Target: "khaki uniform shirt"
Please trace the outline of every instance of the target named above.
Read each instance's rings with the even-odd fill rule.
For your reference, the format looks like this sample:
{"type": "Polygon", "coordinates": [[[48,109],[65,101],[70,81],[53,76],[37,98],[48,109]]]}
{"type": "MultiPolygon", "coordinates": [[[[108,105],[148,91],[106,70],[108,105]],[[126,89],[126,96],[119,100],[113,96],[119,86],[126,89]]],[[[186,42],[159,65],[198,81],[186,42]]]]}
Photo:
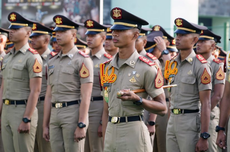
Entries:
{"type": "Polygon", "coordinates": [[[149,95],[153,98],[163,93],[162,83],[158,89],[156,86],[158,82],[158,78],[162,78],[160,79],[163,80],[161,73],[157,74],[157,71],[156,66],[152,66],[140,60],[140,56],[136,50],[119,68],[117,64],[118,62],[118,54],[114,57],[112,61],[105,63],[105,70],[108,66],[108,74],[110,75],[114,67],[114,73],[115,73],[117,77],[115,82],[111,83],[111,85],[108,89],[108,94],[109,100],[108,104],[109,116],[133,116],[142,115],[143,113],[143,108],[134,104],[133,105],[133,101],[123,101],[117,98],[117,92],[124,89],[136,90],[139,89],[145,89],[146,91],[147,92],[137,93],[140,97],[146,98],[148,94],[149,95]]]}
{"type": "Polygon", "coordinates": [[[29,48],[28,42],[27,44],[22,47],[19,51],[15,51],[13,48],[8,54],[6,54],[3,60],[2,67],[2,73],[4,81],[3,95],[3,99],[18,100],[24,100],[28,99],[30,92],[30,79],[33,78],[38,77],[42,77],[42,60],[39,54],[34,50],[29,48]]]}
{"type": "MultiPolygon", "coordinates": [[[[5,51],[3,51],[0,55],[0,68],[2,66],[2,62],[5,55],[6,55],[5,51]]],[[[2,83],[2,72],[0,70],[0,87],[2,83]]]]}
{"type": "Polygon", "coordinates": [[[40,97],[45,97],[47,85],[47,77],[48,79],[47,72],[47,65],[49,58],[48,59],[50,52],[49,48],[47,48],[47,49],[41,56],[43,62],[42,75],[42,83],[41,92],[39,96],[40,97]]]}
{"type": "Polygon", "coordinates": [[[52,90],[52,98],[51,102],[53,103],[58,102],[66,102],[70,101],[79,100],[80,99],[81,91],[81,84],[88,83],[92,83],[93,81],[93,67],[92,60],[88,57],[90,56],[86,55],[82,52],[80,52],[75,46],[66,54],[62,54],[62,52],[59,52],[58,54],[48,61],[48,85],[50,85],[52,90]]]}
{"type": "Polygon", "coordinates": [[[90,52],[90,56],[93,62],[94,68],[94,80],[92,93],[92,97],[97,97],[101,96],[101,92],[102,90],[100,80],[100,64],[105,62],[112,58],[112,56],[111,56],[105,52],[104,48],[98,52],[94,55],[92,56],[90,52]]]}
{"type": "Polygon", "coordinates": [[[223,70],[224,64],[219,60],[217,58],[216,60],[214,56],[210,56],[207,60],[209,64],[210,65],[212,70],[211,69],[212,75],[212,93],[210,94],[214,95],[213,94],[215,90],[214,91],[214,86],[217,84],[225,84],[225,79],[224,68],[223,70]]]}
{"type": "Polygon", "coordinates": [[[201,61],[197,58],[195,53],[193,50],[188,57],[185,60],[181,61],[180,59],[180,55],[178,55],[175,59],[178,65],[177,66],[178,72],[174,78],[174,80],[172,84],[177,84],[177,87],[172,87],[171,90],[171,102],[170,100],[171,105],[170,109],[178,108],[183,109],[188,109],[192,110],[199,109],[198,105],[200,100],[199,95],[199,91],[207,90],[211,90],[212,89],[211,78],[211,74],[210,67],[205,59],[201,61]]]}

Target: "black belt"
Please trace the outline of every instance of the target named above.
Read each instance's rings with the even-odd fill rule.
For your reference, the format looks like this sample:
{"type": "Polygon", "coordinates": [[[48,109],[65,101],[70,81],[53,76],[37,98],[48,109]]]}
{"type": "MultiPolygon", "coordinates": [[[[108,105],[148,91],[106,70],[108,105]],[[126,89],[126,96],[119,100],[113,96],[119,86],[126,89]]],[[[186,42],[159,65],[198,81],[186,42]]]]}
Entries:
{"type": "Polygon", "coordinates": [[[171,109],[172,113],[176,115],[178,114],[191,113],[195,113],[199,112],[199,109],[194,110],[180,109],[171,109]]]}
{"type": "Polygon", "coordinates": [[[81,103],[80,102],[80,100],[76,100],[74,101],[65,102],[59,103],[61,102],[57,103],[52,103],[52,107],[59,108],[66,107],[72,105],[81,103]]]}
{"type": "Polygon", "coordinates": [[[116,124],[118,123],[127,122],[138,121],[142,121],[143,120],[143,116],[136,116],[122,117],[113,117],[109,116],[109,122],[116,124]]]}
{"type": "Polygon", "coordinates": [[[45,97],[45,96],[37,98],[40,100],[38,101],[44,101],[45,97]]]}
{"type": "Polygon", "coordinates": [[[5,105],[25,105],[27,102],[27,100],[15,100],[3,99],[5,105]]]}
{"type": "Polygon", "coordinates": [[[91,101],[96,101],[103,100],[103,97],[91,97],[91,101]]]}

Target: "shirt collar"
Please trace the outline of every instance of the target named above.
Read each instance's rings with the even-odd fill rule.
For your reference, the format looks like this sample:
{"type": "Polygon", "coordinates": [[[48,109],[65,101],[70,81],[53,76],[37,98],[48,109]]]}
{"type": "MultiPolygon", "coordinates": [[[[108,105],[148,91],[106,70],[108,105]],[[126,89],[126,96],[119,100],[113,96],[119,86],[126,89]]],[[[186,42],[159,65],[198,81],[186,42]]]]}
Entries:
{"type": "MultiPolygon", "coordinates": [[[[98,51],[95,55],[91,56],[93,55],[89,55],[92,57],[95,56],[99,59],[106,53],[103,47],[102,49],[98,51]]],[[[90,52],[90,54],[91,54],[91,53],[90,52]]]]}
{"type": "Polygon", "coordinates": [[[50,52],[49,48],[45,49],[47,50],[40,56],[44,59],[46,59],[48,55],[49,55],[51,51],[50,52]]]}
{"type": "MultiPolygon", "coordinates": [[[[185,58],[184,62],[185,60],[189,62],[188,63],[192,64],[193,63],[193,59],[196,55],[194,51],[193,51],[185,58]]],[[[181,63],[180,55],[178,55],[175,60],[176,61],[179,63],[181,63]]],[[[182,62],[183,62],[183,61],[182,60],[182,62]]]]}
{"type": "Polygon", "coordinates": [[[207,61],[210,65],[213,60],[214,59],[216,58],[212,55],[207,59],[207,61]]]}
{"type": "Polygon", "coordinates": [[[76,52],[77,51],[78,53],[78,50],[76,46],[75,46],[66,54],[62,54],[62,51],[59,52],[57,56],[59,57],[63,57],[68,56],[71,60],[76,52]]]}
{"type": "MultiPolygon", "coordinates": [[[[28,43],[26,43],[19,51],[23,53],[24,55],[29,48],[30,48],[28,43]]],[[[15,50],[15,48],[14,48],[9,52],[13,54],[15,50]]]]}
{"type": "Polygon", "coordinates": [[[146,54],[146,50],[144,49],[139,53],[141,56],[145,56],[146,54]]]}

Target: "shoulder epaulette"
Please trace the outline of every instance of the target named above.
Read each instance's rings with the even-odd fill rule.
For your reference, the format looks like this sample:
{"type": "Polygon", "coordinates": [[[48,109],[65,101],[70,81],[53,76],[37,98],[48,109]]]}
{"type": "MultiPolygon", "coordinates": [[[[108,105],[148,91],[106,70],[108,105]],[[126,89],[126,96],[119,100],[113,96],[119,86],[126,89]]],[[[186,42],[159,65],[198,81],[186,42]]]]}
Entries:
{"type": "Polygon", "coordinates": [[[178,54],[174,56],[170,61],[177,59],[175,58],[180,54],[178,54]]]}
{"type": "Polygon", "coordinates": [[[90,56],[81,51],[78,51],[80,55],[81,55],[86,58],[90,56]]]}
{"type": "Polygon", "coordinates": [[[55,56],[59,53],[56,52],[52,52],[50,53],[53,58],[55,56]]]}
{"type": "Polygon", "coordinates": [[[153,60],[157,60],[157,59],[154,55],[150,53],[146,53],[147,56],[153,60]]]}
{"type": "Polygon", "coordinates": [[[221,60],[217,59],[216,57],[214,60],[213,58],[213,61],[219,64],[220,62],[221,64],[221,60]]]}
{"type": "Polygon", "coordinates": [[[111,59],[112,57],[110,54],[106,53],[104,55],[106,58],[111,59]]]}
{"type": "Polygon", "coordinates": [[[33,54],[37,54],[39,53],[35,50],[31,48],[27,49],[33,54]]]}
{"type": "Polygon", "coordinates": [[[202,63],[205,64],[203,63],[207,63],[207,60],[201,55],[196,55],[197,59],[202,63]]]}
{"type": "Polygon", "coordinates": [[[145,57],[141,56],[138,58],[145,63],[151,66],[155,65],[155,63],[145,57]]]}
{"type": "Polygon", "coordinates": [[[109,60],[108,60],[102,63],[102,64],[106,64],[110,62],[112,59],[111,59],[109,60]]]}

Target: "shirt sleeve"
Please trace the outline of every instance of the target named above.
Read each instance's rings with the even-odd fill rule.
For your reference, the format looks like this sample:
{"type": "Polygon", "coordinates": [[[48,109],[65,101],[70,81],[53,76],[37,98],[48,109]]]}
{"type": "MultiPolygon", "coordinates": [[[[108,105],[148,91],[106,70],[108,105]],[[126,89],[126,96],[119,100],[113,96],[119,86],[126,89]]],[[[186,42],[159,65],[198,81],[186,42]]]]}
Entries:
{"type": "Polygon", "coordinates": [[[225,78],[224,67],[223,63],[218,63],[220,64],[216,64],[215,68],[213,70],[213,74],[214,84],[225,84],[225,78]]]}
{"type": "Polygon", "coordinates": [[[88,57],[86,58],[84,58],[82,64],[80,66],[80,71],[79,69],[80,76],[80,80],[81,84],[88,83],[93,83],[93,73],[94,75],[93,70],[93,64],[92,60],[88,57]]]}
{"type": "MultiPolygon", "coordinates": [[[[210,90],[212,89],[212,79],[211,70],[210,66],[206,63],[202,64],[200,62],[198,66],[198,64],[194,67],[197,68],[197,73],[198,87],[199,91],[210,90]]],[[[201,61],[196,61],[199,62],[201,61]]]]}
{"type": "Polygon", "coordinates": [[[33,55],[28,58],[27,65],[29,76],[30,78],[41,77],[42,77],[42,70],[43,62],[40,56],[41,55],[35,54],[33,55]]]}

